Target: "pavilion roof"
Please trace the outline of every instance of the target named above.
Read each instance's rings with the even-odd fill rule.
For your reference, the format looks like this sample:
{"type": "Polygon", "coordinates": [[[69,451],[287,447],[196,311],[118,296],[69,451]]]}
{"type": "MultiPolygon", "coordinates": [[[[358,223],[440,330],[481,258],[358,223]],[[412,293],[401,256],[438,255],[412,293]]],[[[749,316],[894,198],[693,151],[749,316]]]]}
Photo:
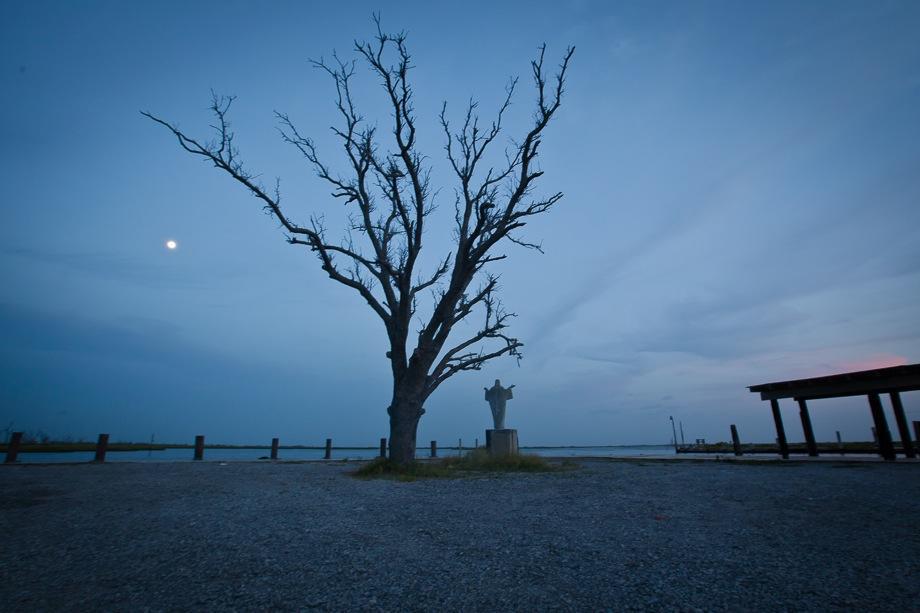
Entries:
{"type": "Polygon", "coordinates": [[[920,364],[905,365],[830,375],[826,376],[776,382],[749,386],[750,392],[761,394],[761,400],[788,398],[805,399],[813,399],[841,397],[879,393],[901,392],[920,390],[920,364]]]}

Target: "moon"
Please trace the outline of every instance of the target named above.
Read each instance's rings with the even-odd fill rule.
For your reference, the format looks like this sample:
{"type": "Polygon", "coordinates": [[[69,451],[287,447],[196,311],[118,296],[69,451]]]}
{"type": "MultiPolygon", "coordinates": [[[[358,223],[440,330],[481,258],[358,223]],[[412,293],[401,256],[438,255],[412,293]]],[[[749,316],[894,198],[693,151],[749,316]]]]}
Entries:
{"type": "Polygon", "coordinates": [[[165,245],[167,249],[171,250],[175,250],[176,249],[178,245],[176,241],[171,239],[166,241],[165,245]]]}

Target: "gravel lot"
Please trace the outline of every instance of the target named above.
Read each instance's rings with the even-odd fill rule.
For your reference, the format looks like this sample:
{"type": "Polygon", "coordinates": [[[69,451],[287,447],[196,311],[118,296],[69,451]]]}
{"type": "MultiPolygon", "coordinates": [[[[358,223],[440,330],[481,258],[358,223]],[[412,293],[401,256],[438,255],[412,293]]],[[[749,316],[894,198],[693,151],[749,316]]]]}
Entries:
{"type": "Polygon", "coordinates": [[[920,463],[881,464],[588,461],[571,472],[403,482],[357,480],[346,475],[355,463],[202,463],[0,466],[0,602],[7,611],[60,610],[292,609],[355,610],[759,610],[920,610],[920,463]]]}

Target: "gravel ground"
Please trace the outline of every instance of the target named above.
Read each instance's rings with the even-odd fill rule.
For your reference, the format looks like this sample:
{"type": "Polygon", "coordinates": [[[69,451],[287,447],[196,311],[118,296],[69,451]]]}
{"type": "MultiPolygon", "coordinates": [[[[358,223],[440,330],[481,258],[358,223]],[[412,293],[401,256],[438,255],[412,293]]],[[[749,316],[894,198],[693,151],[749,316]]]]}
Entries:
{"type": "Polygon", "coordinates": [[[355,463],[202,463],[0,466],[0,601],[4,610],[290,610],[680,610],[755,611],[796,610],[920,610],[920,463],[879,464],[587,461],[571,472],[408,482],[364,481],[346,476],[355,463]]]}

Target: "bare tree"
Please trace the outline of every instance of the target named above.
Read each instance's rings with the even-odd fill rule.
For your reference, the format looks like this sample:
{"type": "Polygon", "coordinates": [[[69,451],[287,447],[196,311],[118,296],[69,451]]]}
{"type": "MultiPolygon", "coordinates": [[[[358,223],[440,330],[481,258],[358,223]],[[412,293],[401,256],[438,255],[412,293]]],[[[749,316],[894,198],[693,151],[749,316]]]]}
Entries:
{"type": "Polygon", "coordinates": [[[341,125],[332,129],[343,145],[349,169],[347,177],[335,173],[322,161],[312,140],[301,135],[287,115],[277,114],[283,139],[298,149],[314,168],[317,175],[333,187],[332,196],[356,207],[350,228],[365,236],[367,252],[357,248],[350,237],[340,244],[328,241],[321,219],[312,216],[307,226],[292,222],[282,208],[278,184],[270,192],[241,163],[227,116],[234,98],[213,96],[216,138],[206,143],[192,139],[175,125],[148,113],[142,114],[171,130],[184,150],[202,157],[246,187],[282,225],[289,243],[313,250],[330,278],[357,291],[386,326],[394,389],[389,407],[391,460],[404,465],[414,459],[417,427],[426,399],[447,379],[460,371],[479,370],[485,362],[503,355],[520,356],[521,341],[505,333],[511,313],[505,311],[496,297],[497,278],[483,271],[488,263],[506,258],[494,249],[504,241],[539,250],[539,246],[522,240],[518,232],[532,216],[546,212],[563,197],[558,192],[546,197],[532,197],[534,183],[543,173],[535,165],[545,128],[561,104],[566,73],[574,48],[568,48],[555,76],[549,80],[544,69],[545,44],[530,65],[537,97],[531,130],[505,150],[505,163],[499,167],[479,168],[485,153],[499,135],[518,80],[511,80],[496,119],[484,127],[476,114],[477,103],[469,102],[459,131],[449,125],[446,102],[440,114],[448,162],[459,181],[455,205],[456,247],[431,274],[423,277],[415,270],[423,244],[425,220],[433,210],[429,167],[417,147],[416,120],[408,74],[412,65],[405,34],[384,34],[376,17],[377,33],[372,42],[354,42],[358,57],[380,80],[392,110],[391,149],[382,150],[376,128],[366,123],[356,108],[350,88],[357,61],[312,62],[334,81],[341,125]],[[411,322],[416,313],[419,293],[428,290],[434,293],[434,308],[409,348],[411,322]],[[453,327],[476,311],[485,315],[480,331],[454,345],[447,344],[453,327]],[[481,284],[473,291],[470,284],[481,275],[481,284]]]}

